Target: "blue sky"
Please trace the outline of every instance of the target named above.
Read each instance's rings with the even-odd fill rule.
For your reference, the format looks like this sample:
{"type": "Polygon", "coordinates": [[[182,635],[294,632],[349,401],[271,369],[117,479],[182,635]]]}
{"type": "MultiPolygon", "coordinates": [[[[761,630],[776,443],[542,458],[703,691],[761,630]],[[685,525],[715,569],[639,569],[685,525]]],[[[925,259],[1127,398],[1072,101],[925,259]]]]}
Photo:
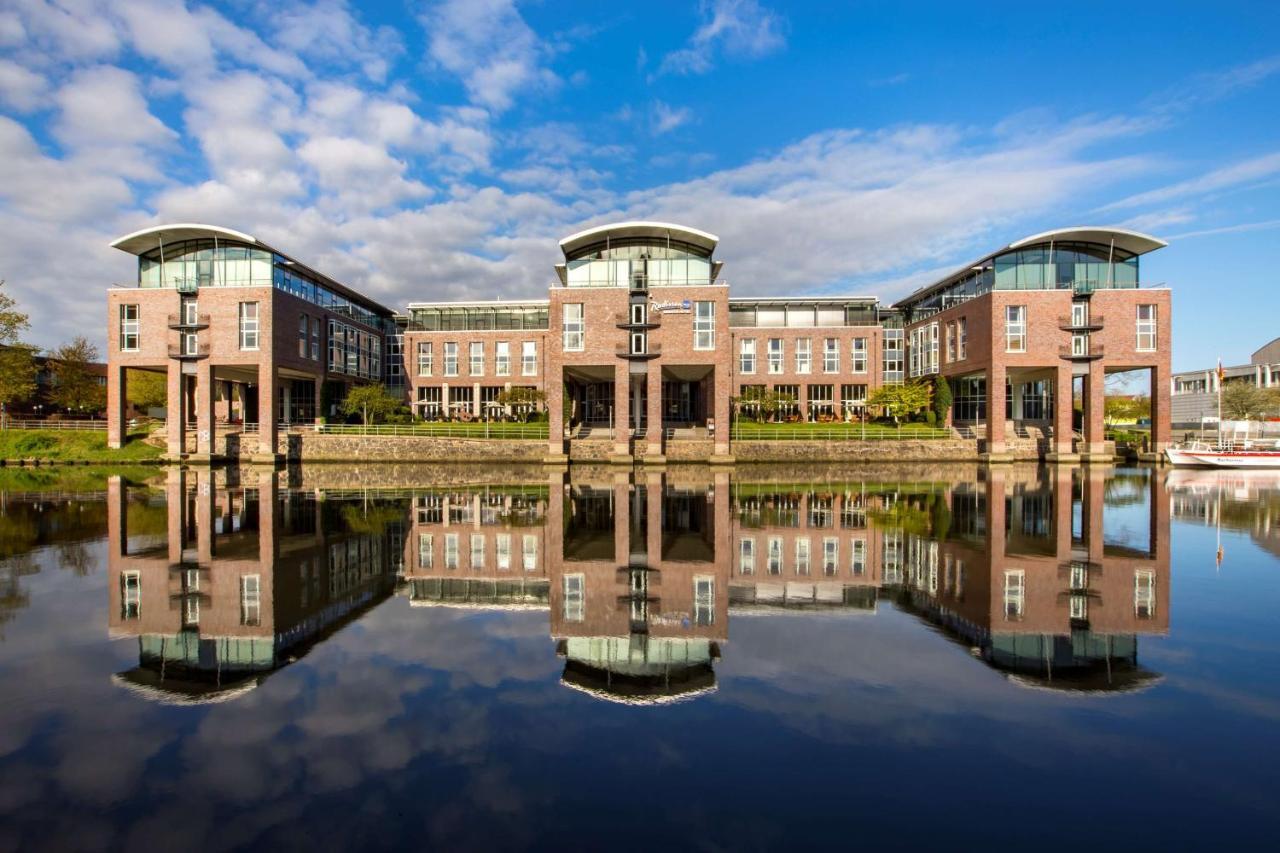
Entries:
{"type": "Polygon", "coordinates": [[[32,341],[49,347],[80,332],[104,340],[103,290],[134,275],[130,258],[106,247],[114,236],[163,220],[213,222],[248,232],[398,308],[409,300],[544,296],[559,238],[585,225],[632,217],[673,219],[716,233],[735,294],[875,293],[888,301],[1010,240],[1054,226],[1117,223],[1166,237],[1171,246],[1144,258],[1143,279],[1175,288],[1175,370],[1238,361],[1280,333],[1280,281],[1267,252],[1280,233],[1280,3],[1086,4],[1043,10],[1029,4],[785,4],[754,0],[627,4],[485,0],[383,3],[142,0],[4,0],[0,5],[0,277],[33,315],[32,341]]]}

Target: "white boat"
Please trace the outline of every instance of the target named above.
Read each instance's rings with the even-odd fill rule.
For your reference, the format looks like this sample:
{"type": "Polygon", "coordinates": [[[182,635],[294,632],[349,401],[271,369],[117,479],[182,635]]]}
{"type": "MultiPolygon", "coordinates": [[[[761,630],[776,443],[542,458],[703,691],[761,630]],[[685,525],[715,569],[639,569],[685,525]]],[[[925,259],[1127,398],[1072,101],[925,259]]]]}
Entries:
{"type": "Polygon", "coordinates": [[[1280,442],[1245,442],[1240,447],[1230,446],[1214,447],[1202,442],[1194,442],[1184,447],[1167,448],[1165,454],[1168,461],[1175,467],[1202,467],[1244,469],[1280,468],[1280,442]]]}

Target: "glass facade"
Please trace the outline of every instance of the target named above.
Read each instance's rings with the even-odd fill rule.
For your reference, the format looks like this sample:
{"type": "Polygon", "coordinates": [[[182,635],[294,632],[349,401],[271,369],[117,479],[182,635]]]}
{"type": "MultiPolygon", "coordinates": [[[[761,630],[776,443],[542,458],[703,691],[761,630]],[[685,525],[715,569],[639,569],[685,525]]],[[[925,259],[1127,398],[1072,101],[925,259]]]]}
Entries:
{"type": "Polygon", "coordinates": [[[709,285],[712,280],[712,265],[709,251],[677,241],[655,240],[651,238],[612,239],[577,251],[566,261],[566,284],[571,287],[626,287],[642,289],[652,286],[709,285]]]}
{"type": "Polygon", "coordinates": [[[411,307],[409,329],[414,330],[439,331],[498,330],[545,330],[549,328],[549,306],[545,304],[529,305],[515,305],[498,306],[447,306],[411,307]]]}
{"type": "Polygon", "coordinates": [[[865,326],[879,324],[877,306],[873,301],[803,302],[729,300],[729,322],[731,328],[789,328],[865,326]]]}

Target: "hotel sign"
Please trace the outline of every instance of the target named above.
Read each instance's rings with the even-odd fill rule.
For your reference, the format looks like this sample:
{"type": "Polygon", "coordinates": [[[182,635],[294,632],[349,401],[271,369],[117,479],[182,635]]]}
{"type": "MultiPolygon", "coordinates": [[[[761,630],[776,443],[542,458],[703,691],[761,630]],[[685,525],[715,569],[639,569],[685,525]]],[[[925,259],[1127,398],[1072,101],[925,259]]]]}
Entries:
{"type": "Polygon", "coordinates": [[[691,300],[686,299],[679,301],[674,301],[660,302],[654,301],[650,303],[651,309],[663,314],[688,313],[692,310],[692,304],[691,300]]]}

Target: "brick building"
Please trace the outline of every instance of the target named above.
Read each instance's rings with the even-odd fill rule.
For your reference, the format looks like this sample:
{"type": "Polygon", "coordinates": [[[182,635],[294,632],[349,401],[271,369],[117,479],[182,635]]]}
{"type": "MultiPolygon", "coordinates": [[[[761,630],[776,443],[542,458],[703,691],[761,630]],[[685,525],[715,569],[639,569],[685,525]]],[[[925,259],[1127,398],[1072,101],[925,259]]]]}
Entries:
{"type": "Polygon", "coordinates": [[[244,234],[208,226],[166,226],[126,236],[112,245],[140,256],[138,285],[110,291],[109,406],[113,443],[122,440],[123,367],[163,370],[170,376],[170,452],[220,453],[219,432],[255,432],[265,454],[274,451],[277,429],[330,413],[351,382],[380,381],[404,390],[415,413],[428,418],[478,419],[511,413],[502,392],[522,386],[544,394],[549,422],[549,454],[563,457],[569,441],[608,441],[615,457],[663,457],[668,441],[708,440],[716,458],[730,459],[730,402],[768,389],[795,399],[789,415],[811,421],[859,418],[873,389],[912,378],[945,377],[955,389],[951,421],[983,434],[991,458],[1000,458],[1010,437],[1038,430],[1061,456],[1104,454],[1102,408],[1105,375],[1114,371],[1148,370],[1152,377],[1155,448],[1168,441],[1170,293],[1139,284],[1138,256],[1166,244],[1152,237],[1120,229],[1064,228],[1020,240],[888,307],[873,297],[731,298],[714,235],[682,225],[623,221],[566,236],[546,300],[411,303],[399,316],[244,234]],[[1082,400],[1083,418],[1074,425],[1073,406],[1055,403],[1075,396],[1082,400]]]}

